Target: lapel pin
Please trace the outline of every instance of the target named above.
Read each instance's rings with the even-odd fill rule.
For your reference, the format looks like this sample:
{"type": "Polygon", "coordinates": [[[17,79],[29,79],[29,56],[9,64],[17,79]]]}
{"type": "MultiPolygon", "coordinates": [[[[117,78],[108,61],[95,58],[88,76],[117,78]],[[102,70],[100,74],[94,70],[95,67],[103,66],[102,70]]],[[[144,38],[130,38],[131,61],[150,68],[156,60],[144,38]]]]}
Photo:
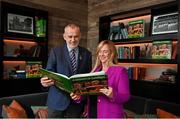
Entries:
{"type": "Polygon", "coordinates": [[[82,60],[82,56],[80,56],[79,59],[82,60]]]}

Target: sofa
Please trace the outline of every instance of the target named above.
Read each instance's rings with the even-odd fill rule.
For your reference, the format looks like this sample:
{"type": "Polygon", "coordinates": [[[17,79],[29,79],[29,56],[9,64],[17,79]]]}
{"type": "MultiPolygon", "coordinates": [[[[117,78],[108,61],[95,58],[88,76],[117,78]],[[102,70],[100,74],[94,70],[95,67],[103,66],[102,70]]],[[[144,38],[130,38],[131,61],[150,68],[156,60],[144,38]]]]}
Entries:
{"type": "MultiPolygon", "coordinates": [[[[164,110],[171,113],[175,115],[180,115],[180,104],[177,104],[163,101],[146,98],[137,96],[131,96],[130,100],[124,105],[125,110],[126,110],[128,116],[128,112],[132,112],[137,115],[150,114],[156,115],[157,113],[157,108],[164,110]]],[[[47,94],[49,93],[45,92],[41,92],[43,93],[38,93],[15,96],[7,97],[0,98],[0,112],[2,112],[2,105],[4,104],[9,105],[14,99],[20,102],[29,106],[45,106],[46,104],[47,94]]]]}
{"type": "Polygon", "coordinates": [[[36,116],[32,116],[31,111],[33,111],[32,109],[33,105],[35,107],[41,107],[41,109],[43,105],[43,107],[46,106],[46,101],[48,92],[47,94],[47,92],[43,92],[41,93],[27,94],[23,95],[13,96],[0,98],[0,117],[2,117],[2,105],[9,105],[11,104],[13,100],[15,100],[21,103],[22,106],[23,104],[23,108],[26,108],[26,112],[27,110],[29,114],[30,113],[28,117],[32,118],[36,116]]]}

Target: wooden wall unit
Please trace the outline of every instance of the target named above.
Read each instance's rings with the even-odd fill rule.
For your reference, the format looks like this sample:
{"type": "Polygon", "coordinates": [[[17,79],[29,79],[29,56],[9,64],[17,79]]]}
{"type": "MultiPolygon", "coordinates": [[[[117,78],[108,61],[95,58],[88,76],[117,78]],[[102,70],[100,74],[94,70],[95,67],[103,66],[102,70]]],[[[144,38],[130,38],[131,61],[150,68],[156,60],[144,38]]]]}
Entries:
{"type": "Polygon", "coordinates": [[[45,68],[48,56],[48,18],[48,12],[38,9],[22,6],[17,5],[5,2],[0,2],[1,9],[0,24],[0,54],[1,52],[0,59],[0,97],[16,95],[31,93],[40,92],[44,91],[40,83],[40,75],[37,70],[38,68],[43,67],[45,68]]]}
{"type": "MultiPolygon", "coordinates": [[[[119,65],[126,66],[129,72],[129,67],[136,67],[140,68],[144,68],[143,72],[145,72],[143,78],[140,76],[143,74],[136,74],[136,76],[130,76],[130,82],[131,94],[155,99],[164,100],[177,103],[180,103],[180,97],[178,93],[180,86],[180,58],[178,57],[180,52],[178,47],[180,46],[179,39],[180,23],[179,20],[180,14],[175,15],[175,20],[178,22],[175,22],[176,26],[176,31],[178,28],[178,32],[172,30],[171,34],[171,29],[166,31],[166,33],[160,32],[164,30],[157,31],[157,34],[152,32],[152,27],[155,22],[154,18],[158,17],[164,19],[162,16],[168,17],[172,16],[167,14],[179,13],[179,7],[177,1],[167,3],[139,9],[136,10],[123,12],[106,16],[99,17],[99,41],[106,40],[108,39],[113,41],[116,45],[119,56],[119,65]],[[141,57],[142,50],[141,49],[148,44],[148,48],[151,49],[158,41],[162,42],[166,41],[170,41],[169,45],[173,47],[169,51],[173,53],[175,52],[175,48],[174,44],[176,44],[177,52],[176,57],[166,58],[153,58],[152,53],[147,57],[141,57]],[[128,29],[132,22],[133,21],[139,21],[143,20],[143,22],[141,25],[145,26],[140,30],[144,30],[142,37],[134,35],[132,39],[128,33],[128,29]],[[175,81],[171,82],[167,82],[158,80],[164,71],[165,74],[167,69],[170,69],[176,73],[172,76],[175,76],[175,81]],[[125,51],[123,50],[128,47],[131,56],[126,57],[122,57],[122,55],[125,51]],[[124,23],[128,36],[124,31],[122,35],[122,26],[120,29],[119,23],[124,23]],[[111,29],[116,29],[115,31],[121,34],[113,37],[110,36],[113,30],[111,29]],[[137,49],[136,53],[132,53],[132,48],[137,49]],[[138,58],[131,55],[138,55],[138,58]],[[120,51],[120,46],[122,48],[120,51]],[[112,27],[117,26],[119,27],[112,27]],[[177,19],[178,16],[178,21],[177,19]]],[[[173,22],[174,18],[173,19],[169,22],[173,22]]],[[[132,23],[136,25],[138,23],[132,23]]],[[[146,53],[148,49],[145,50],[146,53]]],[[[138,68],[138,72],[140,72],[138,68]]]]}

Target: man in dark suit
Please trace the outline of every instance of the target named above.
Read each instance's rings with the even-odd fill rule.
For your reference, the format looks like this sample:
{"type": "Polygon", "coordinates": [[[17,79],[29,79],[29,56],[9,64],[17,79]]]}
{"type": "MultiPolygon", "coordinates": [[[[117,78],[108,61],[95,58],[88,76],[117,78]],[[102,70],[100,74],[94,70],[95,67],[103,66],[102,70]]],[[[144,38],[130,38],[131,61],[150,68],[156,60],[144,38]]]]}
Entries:
{"type": "MultiPolygon", "coordinates": [[[[69,77],[75,74],[83,73],[87,73],[91,71],[92,60],[92,56],[90,52],[86,49],[82,47],[79,46],[79,42],[81,37],[80,27],[74,24],[70,24],[65,27],[63,37],[66,42],[67,43],[62,46],[57,47],[52,49],[50,53],[46,69],[52,71],[63,74],[69,77]],[[74,60],[72,64],[71,55],[71,51],[74,51],[75,61],[74,60]]],[[[58,89],[54,86],[54,80],[48,78],[48,77],[45,77],[41,78],[41,84],[45,87],[50,87],[49,90],[47,102],[48,108],[48,117],[53,118],[61,118],[65,117],[69,118],[71,117],[75,118],[79,117],[82,113],[84,108],[84,104],[82,100],[80,104],[79,102],[71,99],[72,95],[77,96],[73,94],[72,93],[70,98],[70,94],[58,89]]]]}

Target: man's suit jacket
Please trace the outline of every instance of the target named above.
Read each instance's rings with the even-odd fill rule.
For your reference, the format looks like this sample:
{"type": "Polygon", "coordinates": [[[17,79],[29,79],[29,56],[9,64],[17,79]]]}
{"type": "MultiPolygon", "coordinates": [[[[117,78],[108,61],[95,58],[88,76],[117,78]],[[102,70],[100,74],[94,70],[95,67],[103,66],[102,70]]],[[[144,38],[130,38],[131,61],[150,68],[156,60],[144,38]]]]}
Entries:
{"type": "MultiPolygon", "coordinates": [[[[69,77],[73,75],[70,59],[69,53],[66,43],[65,45],[54,48],[51,50],[48,61],[46,69],[52,71],[63,74],[69,77]]],[[[54,86],[51,86],[49,89],[48,97],[47,102],[48,108],[52,109],[61,110],[61,111],[67,109],[68,105],[69,105],[71,100],[69,94],[70,96],[70,94],[58,89],[54,86]]],[[[92,56],[90,52],[86,49],[79,46],[78,62],[77,73],[87,73],[91,71],[92,60],[92,56]]]]}

